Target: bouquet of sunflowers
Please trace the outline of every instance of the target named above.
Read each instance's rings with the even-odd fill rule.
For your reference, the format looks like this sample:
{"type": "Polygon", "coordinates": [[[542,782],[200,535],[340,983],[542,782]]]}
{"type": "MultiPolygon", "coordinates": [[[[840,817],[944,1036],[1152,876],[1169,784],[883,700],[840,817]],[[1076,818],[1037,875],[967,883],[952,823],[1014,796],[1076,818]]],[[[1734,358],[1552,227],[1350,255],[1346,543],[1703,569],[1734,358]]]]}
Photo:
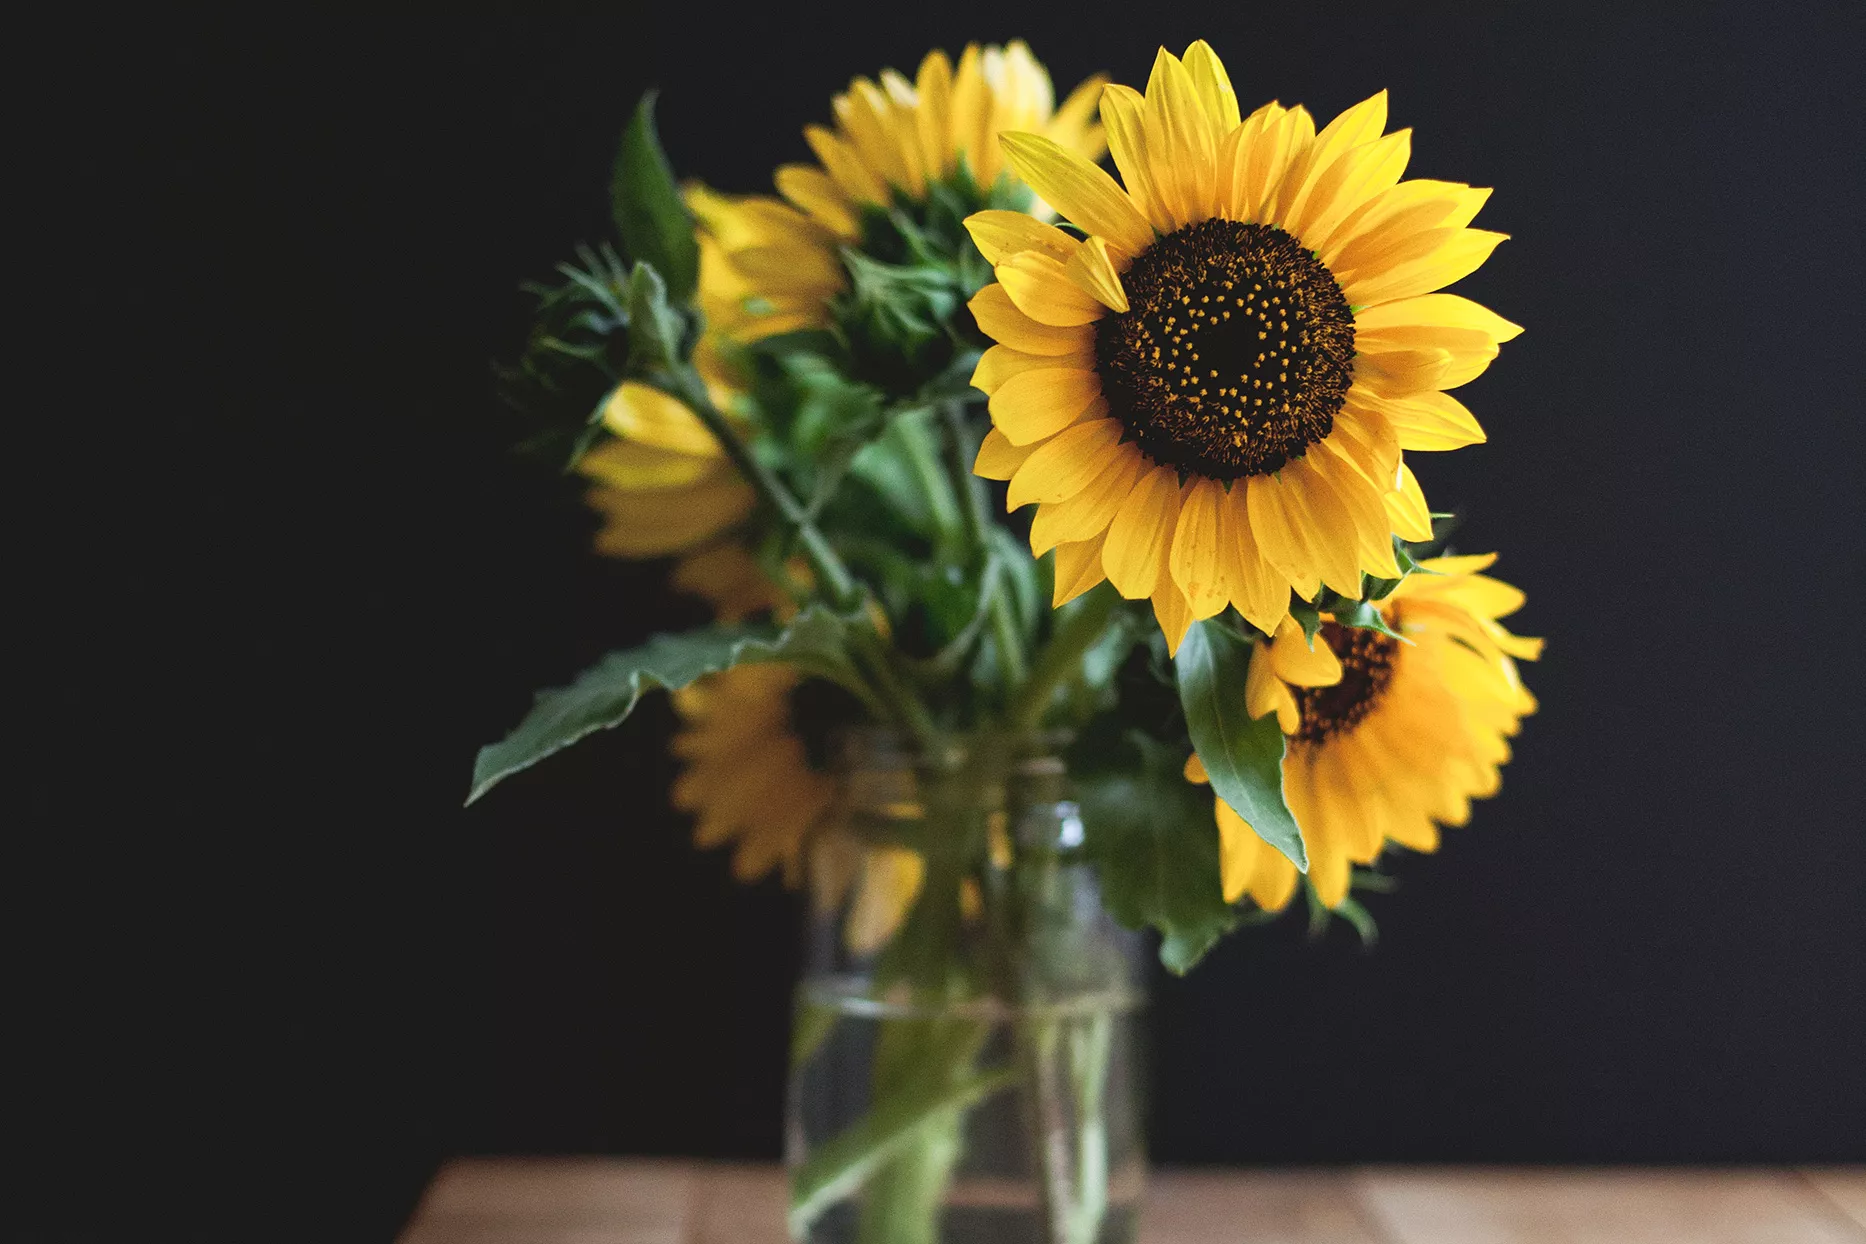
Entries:
{"type": "Polygon", "coordinates": [[[1218,55],[1201,42],[1157,57],[1144,91],[1090,78],[1056,105],[1048,74],[1022,43],[927,55],[916,74],[856,78],[805,137],[816,161],[777,169],[776,196],[731,196],[674,180],[645,98],[623,136],[612,180],[615,243],[584,250],[538,293],[537,325],[504,387],[538,425],[531,443],[588,478],[603,554],[671,560],[674,584],[711,602],[717,622],[610,655],[566,687],[546,692],[510,736],[480,752],[471,795],[628,715],[644,694],[666,688],[681,720],[674,801],[747,882],[775,871],[810,893],[829,992],[800,995],[792,1102],[793,1229],[802,1238],[918,1241],[970,1237],[959,1197],[994,1100],[1022,1140],[991,1161],[1033,1186],[1023,1238],[1061,1243],[1124,1238],[1118,1021],[1119,957],[1095,922],[1157,931],[1162,961],[1184,973],[1227,931],[1303,903],[1368,927],[1354,890],[1382,885],[1381,863],[1398,850],[1426,852],[1497,785],[1520,719],[1535,709],[1515,667],[1541,647],[1501,625],[1523,594],[1487,573],[1495,555],[1447,555],[1409,457],[1485,439],[1452,390],[1479,375],[1519,327],[1445,288],[1481,266],[1503,235],[1468,227],[1490,192],[1451,182],[1404,179],[1411,131],[1387,132],[1384,92],[1318,127],[1306,109],[1269,103],[1245,115],[1218,55]],[[853,1106],[824,1114],[810,1066],[833,1048],[853,1106]],[[834,1035],[853,997],[873,1024],[858,1040],[834,1035]]]}

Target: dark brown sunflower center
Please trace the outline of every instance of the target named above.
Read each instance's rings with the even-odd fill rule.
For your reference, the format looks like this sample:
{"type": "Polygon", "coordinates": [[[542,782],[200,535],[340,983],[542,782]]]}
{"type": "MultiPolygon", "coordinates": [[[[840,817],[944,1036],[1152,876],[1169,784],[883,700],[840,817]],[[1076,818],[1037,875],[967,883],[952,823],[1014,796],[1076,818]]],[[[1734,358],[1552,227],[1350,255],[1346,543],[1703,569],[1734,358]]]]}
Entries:
{"type": "Polygon", "coordinates": [[[1140,254],[1123,278],[1130,310],[1098,321],[1096,353],[1111,411],[1120,420],[1152,461],[1221,480],[1274,472],[1327,436],[1352,381],[1355,329],[1348,303],[1330,271],[1292,235],[1274,226],[1212,219],[1174,231],[1140,254]]]}
{"type": "Polygon", "coordinates": [[[1293,689],[1301,715],[1301,722],[1296,738],[1315,745],[1352,730],[1368,716],[1381,699],[1392,678],[1399,642],[1394,638],[1363,628],[1341,626],[1331,621],[1323,623],[1319,635],[1327,643],[1342,665],[1342,680],[1331,686],[1293,689]]]}

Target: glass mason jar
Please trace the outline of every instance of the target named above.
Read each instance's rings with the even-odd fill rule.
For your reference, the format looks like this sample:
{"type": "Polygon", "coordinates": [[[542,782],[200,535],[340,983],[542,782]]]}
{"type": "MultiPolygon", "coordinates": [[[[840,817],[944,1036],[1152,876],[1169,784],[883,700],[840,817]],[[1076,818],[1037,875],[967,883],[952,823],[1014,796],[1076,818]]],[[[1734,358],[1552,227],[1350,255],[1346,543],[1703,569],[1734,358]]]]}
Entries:
{"type": "Polygon", "coordinates": [[[929,750],[878,730],[842,739],[843,814],[812,857],[812,910],[795,1016],[786,1130],[794,1238],[818,1244],[1121,1244],[1135,1240],[1144,1174],[1137,942],[1106,915],[1093,871],[1081,854],[1083,823],[1069,793],[1057,739],[965,738],[929,750]]]}

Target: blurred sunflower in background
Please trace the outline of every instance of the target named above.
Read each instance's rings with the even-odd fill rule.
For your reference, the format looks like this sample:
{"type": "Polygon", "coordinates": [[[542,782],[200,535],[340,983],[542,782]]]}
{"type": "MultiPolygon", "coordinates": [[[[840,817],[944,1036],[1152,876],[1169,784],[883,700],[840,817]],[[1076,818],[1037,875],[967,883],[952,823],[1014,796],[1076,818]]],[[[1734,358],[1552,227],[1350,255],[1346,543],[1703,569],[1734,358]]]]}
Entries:
{"type": "Polygon", "coordinates": [[[988,394],[993,427],[979,453],[977,473],[1010,482],[1009,505],[1036,504],[1032,550],[1055,550],[1059,602],[1107,578],[1128,599],[1150,598],[1173,648],[1191,623],[1234,606],[1254,627],[1273,635],[1286,615],[1290,590],[1309,600],[1323,587],[1358,599],[1362,574],[1399,578],[1392,538],[1430,539],[1429,510],[1401,451],[1449,449],[1485,439],[1466,407],[1443,391],[1473,379],[1521,329],[1464,297],[1434,292],[1476,270],[1505,235],[1467,227],[1490,192],[1451,182],[1399,179],[1409,159],[1410,130],[1387,134],[1385,92],[1347,110],[1318,133],[1307,111],[1271,103],[1243,118],[1222,62],[1202,40],[1179,58],[1160,50],[1145,94],[1114,84],[1103,90],[1099,110],[1121,184],[1083,155],[1037,132],[1005,135],[1007,164],[1085,237],[1006,211],[985,211],[966,222],[997,278],[970,302],[981,329],[998,344],[980,360],[973,382],[988,394]]]}
{"type": "MultiPolygon", "coordinates": [[[[604,519],[593,544],[598,554],[637,560],[681,553],[714,540],[749,516],[757,499],[709,430],[683,402],[647,384],[626,380],[605,400],[601,426],[611,435],[579,457],[576,470],[593,484],[585,499],[604,519]]],[[[721,409],[730,409],[733,394],[711,351],[696,351],[695,363],[721,409]]]]}
{"type": "MultiPolygon", "coordinates": [[[[1495,795],[1521,718],[1535,711],[1536,701],[1520,681],[1515,661],[1538,659],[1543,641],[1514,635],[1498,622],[1524,603],[1521,590],[1483,573],[1496,559],[1493,555],[1429,558],[1378,605],[1385,622],[1405,640],[1325,619],[1312,647],[1291,620],[1253,651],[1246,688],[1247,709],[1254,719],[1275,713],[1289,743],[1283,766],[1285,794],[1309,854],[1309,880],[1323,905],[1335,907],[1347,896],[1352,864],[1371,864],[1389,842],[1423,853],[1437,849],[1440,825],[1461,826],[1469,819],[1471,799],[1495,795]]],[[[1285,907],[1299,878],[1293,863],[1267,844],[1223,801],[1214,799],[1225,901],[1247,894],[1266,911],[1285,907]]],[[[1186,764],[1188,780],[1207,781],[1196,753],[1186,764]]]]}
{"type": "Polygon", "coordinates": [[[925,209],[945,207],[955,227],[967,212],[994,202],[1020,209],[1033,206],[1027,191],[1006,166],[998,138],[1007,131],[1031,131],[1089,162],[1107,149],[1093,110],[1103,79],[1089,78],[1057,108],[1050,76],[1024,43],[966,46],[956,65],[939,49],[925,56],[913,81],[890,69],[874,81],[860,76],[832,101],[833,126],[808,125],[804,134],[819,163],[784,165],[773,176],[779,196],[724,196],[698,186],[688,189],[688,204],[702,225],[700,302],[711,327],[738,342],[831,324],[831,301],[850,286],[840,248],[867,244],[888,260],[904,241],[873,237],[891,209],[907,209],[909,229],[927,225],[925,209]]]}

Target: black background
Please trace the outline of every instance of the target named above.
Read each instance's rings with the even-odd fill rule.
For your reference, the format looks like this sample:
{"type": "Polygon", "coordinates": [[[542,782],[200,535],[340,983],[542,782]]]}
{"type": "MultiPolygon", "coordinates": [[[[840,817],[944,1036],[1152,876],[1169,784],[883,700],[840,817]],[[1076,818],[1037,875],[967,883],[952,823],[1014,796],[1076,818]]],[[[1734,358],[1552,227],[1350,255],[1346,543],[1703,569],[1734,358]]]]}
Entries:
{"type": "Polygon", "coordinates": [[[607,157],[638,91],[661,85],[664,138],[679,169],[729,190],[760,190],[846,78],[974,38],[1029,37],[1063,88],[1097,68],[1141,85],[1156,45],[1211,39],[1248,107],[1275,96],[1326,116],[1386,85],[1395,126],[1416,126],[1412,173],[1499,187],[1478,223],[1515,235],[1462,290],[1529,328],[1464,395],[1493,441],[1416,464],[1432,500],[1462,509],[1465,548],[1496,548],[1531,600],[1517,628],[1552,640],[1528,679],[1541,698],[1498,798],[1374,906],[1384,937],[1375,954],[1286,925],[1232,939],[1192,976],[1156,987],[1154,1151],[1162,1161],[1816,1161],[1866,1158],[1866,849],[1857,794],[1861,764],[1860,9],[1714,7],[1216,6],[1199,18],[1119,6],[994,4],[588,14],[581,17],[83,22],[18,51],[46,73],[24,128],[56,158],[12,191],[44,214],[14,306],[32,323],[12,414],[24,508],[14,527],[17,699],[14,1010],[39,1206],[70,1230],[114,1216],[208,1232],[279,1204],[265,1231],[386,1238],[439,1158],[460,1151],[776,1155],[794,907],[774,886],[740,891],[664,809],[666,706],[461,811],[471,752],[595,654],[698,616],[647,568],[594,560],[573,488],[515,464],[488,363],[517,349],[526,308],[514,287],[604,232],[607,157]]]}

